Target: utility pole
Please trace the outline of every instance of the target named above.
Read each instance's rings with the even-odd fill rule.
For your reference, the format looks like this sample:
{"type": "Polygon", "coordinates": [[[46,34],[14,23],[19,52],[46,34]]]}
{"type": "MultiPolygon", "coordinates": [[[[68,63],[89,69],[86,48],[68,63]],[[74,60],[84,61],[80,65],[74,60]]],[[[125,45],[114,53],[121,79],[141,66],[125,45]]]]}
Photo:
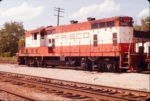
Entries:
{"type": "Polygon", "coordinates": [[[57,15],[53,15],[56,16],[57,16],[57,26],[59,26],[59,18],[64,16],[60,16],[61,11],[63,13],[64,13],[64,9],[57,7],[55,7],[54,10],[58,12],[57,15]]]}
{"type": "MultiPolygon", "coordinates": [[[[148,0],[149,4],[149,20],[150,18],[150,0],[148,0]]],[[[150,21],[148,22],[149,26],[149,33],[150,31],[150,21]]]]}

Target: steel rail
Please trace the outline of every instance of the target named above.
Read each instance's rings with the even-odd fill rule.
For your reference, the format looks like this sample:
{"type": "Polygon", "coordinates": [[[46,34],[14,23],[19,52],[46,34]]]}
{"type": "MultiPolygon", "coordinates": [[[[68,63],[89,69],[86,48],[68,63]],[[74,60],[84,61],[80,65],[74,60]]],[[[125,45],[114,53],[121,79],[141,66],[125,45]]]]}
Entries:
{"type": "Polygon", "coordinates": [[[89,97],[99,99],[111,100],[116,101],[137,101],[129,98],[124,98],[116,96],[114,96],[103,94],[98,93],[85,90],[80,89],[76,89],[68,87],[57,85],[53,84],[41,83],[35,81],[27,80],[16,79],[10,78],[4,76],[1,76],[0,78],[2,77],[4,80],[4,78],[8,80],[12,80],[13,81],[22,83],[32,85],[37,86],[41,88],[43,88],[57,90],[69,93],[71,93],[75,94],[89,97]]]}
{"type": "MultiPolygon", "coordinates": [[[[129,98],[128,96],[126,97],[112,96],[110,93],[110,95],[98,92],[93,92],[88,89],[87,88],[91,87],[97,89],[103,89],[108,90],[106,89],[110,90],[111,89],[113,91],[122,92],[126,93],[124,92],[130,92],[131,96],[134,91],[134,94],[138,94],[143,97],[146,96],[146,98],[149,98],[149,92],[139,91],[135,90],[125,89],[119,90],[122,88],[109,87],[105,86],[93,85],[82,83],[73,82],[61,80],[61,81],[59,80],[46,78],[38,77],[39,78],[49,80],[52,82],[52,81],[54,82],[58,81],[56,82],[60,82],[61,85],[63,81],[63,84],[65,81],[65,85],[72,85],[70,84],[72,83],[76,83],[77,86],[77,84],[80,85],[81,88],[80,89],[69,87],[62,87],[62,84],[61,86],[59,85],[53,84],[43,83],[29,80],[25,81],[27,80],[24,80],[24,84],[26,82],[30,82],[28,83],[33,84],[35,83],[39,85],[37,86],[41,86],[42,84],[42,87],[52,88],[56,90],[58,90],[59,87],[59,90],[68,92],[71,93],[75,93],[80,95],[87,96],[93,98],[93,97],[99,99],[104,98],[102,99],[109,100],[115,100],[115,101],[119,100],[130,101],[128,100],[133,101],[137,101],[137,99],[133,98],[129,98]],[[82,88],[83,87],[85,88],[82,88]],[[67,91],[66,90],[67,88],[67,91]],[[127,90],[129,91],[126,91],[127,90]]],[[[15,76],[16,75],[21,75],[23,74],[19,74],[11,73],[15,76]]],[[[29,76],[30,77],[29,75],[25,75],[26,79],[29,76]]],[[[38,78],[35,76],[31,76],[32,78],[36,78],[34,77],[38,78]]],[[[15,80],[20,80],[16,78],[15,78],[15,80]]],[[[7,72],[8,74],[10,73],[8,72],[7,72]]],[[[120,96],[122,96],[121,94],[120,96]]],[[[73,85],[75,84],[72,84],[73,85]]]]}
{"type": "MultiPolygon", "coordinates": [[[[20,94],[10,91],[7,90],[3,88],[0,88],[0,91],[2,91],[10,94],[24,99],[31,101],[37,101],[37,99],[33,98],[20,94]]],[[[1,100],[2,100],[2,99],[1,98],[1,100]]]]}
{"type": "MultiPolygon", "coordinates": [[[[88,88],[92,86],[92,88],[101,89],[111,89],[113,91],[123,92],[127,92],[131,94],[140,95],[146,96],[146,95],[150,97],[150,92],[146,91],[138,90],[128,89],[116,87],[107,86],[101,85],[90,84],[78,82],[70,81],[63,80],[50,78],[35,76],[30,75],[15,73],[10,73],[12,74],[20,76],[22,76],[22,75],[27,78],[27,77],[32,79],[33,78],[38,80],[42,80],[52,82],[57,82],[55,83],[59,82],[57,83],[61,82],[59,83],[63,82],[63,84],[70,85],[80,85],[80,87],[87,87],[88,88]]],[[[0,73],[8,73],[8,74],[11,72],[1,72],[0,70],[0,73]]]]}

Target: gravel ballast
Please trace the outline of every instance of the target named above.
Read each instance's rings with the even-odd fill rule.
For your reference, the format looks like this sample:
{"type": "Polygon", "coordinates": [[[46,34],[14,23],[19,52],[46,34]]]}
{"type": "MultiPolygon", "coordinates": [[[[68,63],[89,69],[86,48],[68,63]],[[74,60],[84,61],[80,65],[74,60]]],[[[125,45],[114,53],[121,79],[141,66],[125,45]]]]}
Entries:
{"type": "Polygon", "coordinates": [[[9,72],[18,73],[30,75],[44,77],[59,79],[64,80],[74,81],[78,82],[94,84],[99,85],[103,85],[116,87],[125,88],[133,89],[137,90],[148,91],[150,92],[150,74],[131,73],[107,73],[93,72],[77,70],[65,69],[47,68],[39,68],[33,67],[21,66],[14,64],[0,64],[0,71],[4,71],[9,72]]]}

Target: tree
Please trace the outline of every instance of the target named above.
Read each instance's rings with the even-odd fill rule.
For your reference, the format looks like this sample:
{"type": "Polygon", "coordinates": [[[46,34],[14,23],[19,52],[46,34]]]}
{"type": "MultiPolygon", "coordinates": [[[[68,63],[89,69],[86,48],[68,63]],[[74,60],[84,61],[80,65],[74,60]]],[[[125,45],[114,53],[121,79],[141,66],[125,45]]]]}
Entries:
{"type": "Polygon", "coordinates": [[[139,31],[141,31],[141,25],[136,25],[135,27],[134,25],[134,30],[139,31]]]}
{"type": "Polygon", "coordinates": [[[150,27],[150,17],[148,17],[146,18],[141,20],[141,25],[138,25],[134,26],[134,30],[141,31],[143,31],[148,32],[150,29],[149,25],[150,27]]]}
{"type": "Polygon", "coordinates": [[[25,47],[25,35],[24,34],[19,38],[18,45],[18,49],[21,49],[19,48],[25,47]]]}
{"type": "Polygon", "coordinates": [[[0,55],[2,55],[4,53],[10,53],[10,56],[16,55],[15,54],[18,50],[18,44],[19,38],[23,35],[25,31],[23,27],[23,24],[20,22],[9,22],[11,23],[6,23],[4,24],[4,28],[0,30],[0,55]]]}
{"type": "Polygon", "coordinates": [[[141,30],[144,31],[149,31],[150,26],[149,28],[150,23],[149,25],[150,21],[150,17],[146,17],[148,18],[143,19],[141,23],[142,23],[141,30]]]}

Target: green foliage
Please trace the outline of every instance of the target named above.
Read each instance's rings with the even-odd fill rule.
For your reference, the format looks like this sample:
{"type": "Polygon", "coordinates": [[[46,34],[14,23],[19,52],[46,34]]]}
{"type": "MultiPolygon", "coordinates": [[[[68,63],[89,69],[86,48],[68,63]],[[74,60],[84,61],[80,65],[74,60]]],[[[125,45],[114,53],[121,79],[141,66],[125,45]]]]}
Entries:
{"type": "Polygon", "coordinates": [[[11,56],[11,52],[4,52],[0,55],[3,57],[10,57],[11,56]]]}
{"type": "Polygon", "coordinates": [[[0,57],[0,62],[7,63],[17,63],[17,57],[0,57]]]}
{"type": "Polygon", "coordinates": [[[139,31],[141,31],[141,26],[140,25],[136,25],[135,27],[134,25],[134,30],[139,31]]]}
{"type": "Polygon", "coordinates": [[[149,28],[150,21],[150,17],[148,17],[144,19],[143,18],[142,23],[141,30],[143,31],[147,31],[148,33],[150,26],[149,28]]]}
{"type": "Polygon", "coordinates": [[[25,35],[22,35],[19,39],[18,44],[19,49],[20,48],[25,46],[25,35]]]}
{"type": "Polygon", "coordinates": [[[150,29],[149,25],[150,27],[150,17],[146,17],[148,18],[142,19],[141,24],[141,25],[134,26],[134,30],[141,31],[143,31],[148,32],[150,29]]]}
{"type": "Polygon", "coordinates": [[[1,57],[3,54],[5,57],[6,53],[10,53],[10,56],[14,56],[18,50],[18,44],[19,38],[23,35],[25,31],[23,27],[23,24],[19,22],[9,22],[11,23],[6,23],[4,24],[4,28],[0,30],[0,53],[1,57]]]}

